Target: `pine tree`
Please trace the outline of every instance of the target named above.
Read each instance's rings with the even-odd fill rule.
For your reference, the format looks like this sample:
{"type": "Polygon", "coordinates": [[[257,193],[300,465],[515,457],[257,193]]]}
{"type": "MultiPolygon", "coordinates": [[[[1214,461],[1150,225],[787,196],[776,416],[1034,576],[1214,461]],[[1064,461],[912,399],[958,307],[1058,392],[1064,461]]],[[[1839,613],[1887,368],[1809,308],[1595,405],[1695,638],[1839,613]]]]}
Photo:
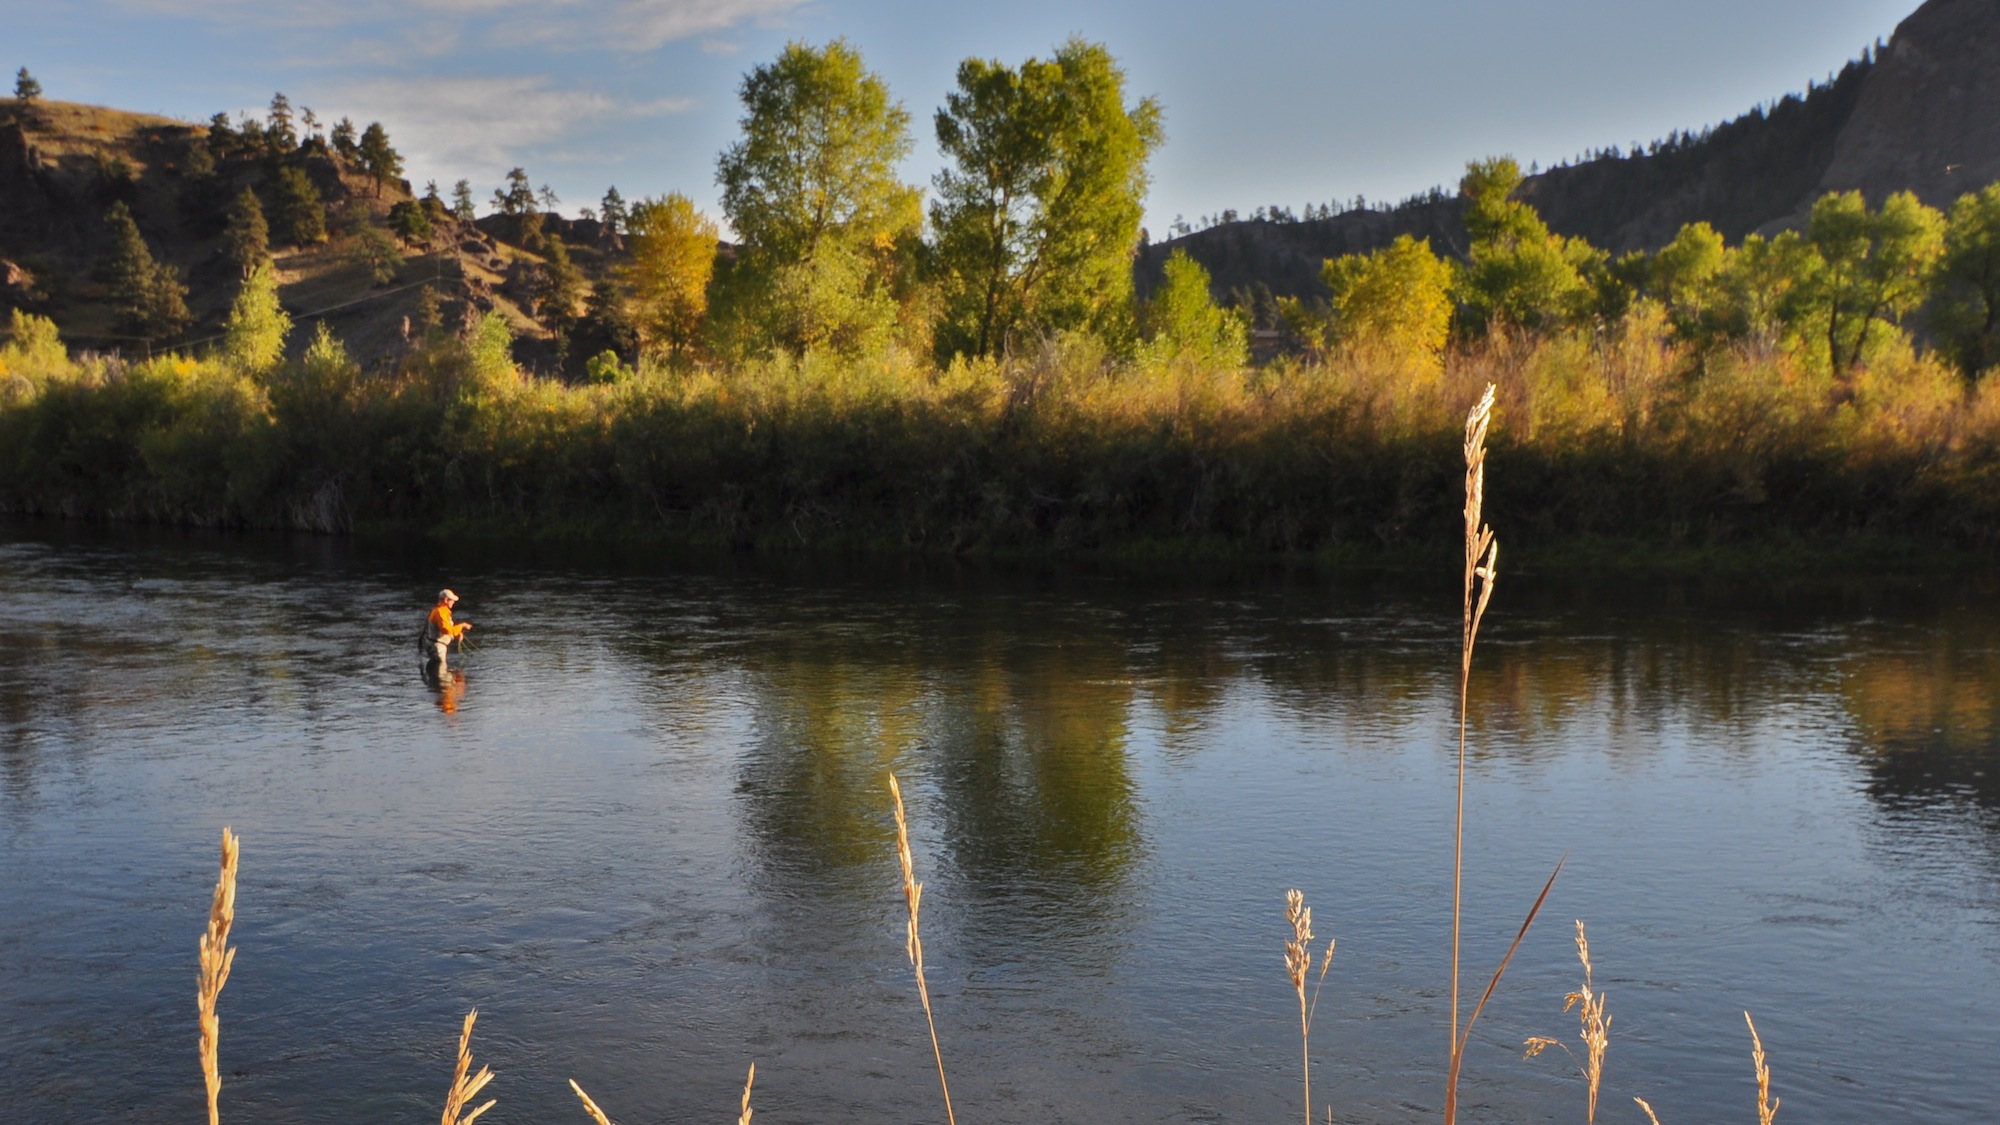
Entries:
{"type": "Polygon", "coordinates": [[[122,202],[113,204],[105,216],[111,232],[112,248],[108,269],[111,282],[111,292],[121,327],[148,343],[179,335],[192,320],[185,303],[187,289],[173,269],[155,261],[128,208],[122,202]]]}
{"type": "Polygon", "coordinates": [[[274,155],[288,155],[298,147],[298,140],[294,127],[292,110],[288,97],[282,91],[274,94],[270,104],[265,126],[265,142],[274,155]]]}
{"type": "Polygon", "coordinates": [[[600,215],[606,231],[613,234],[622,234],[626,228],[628,213],[624,200],[615,185],[608,188],[601,202],[600,215]]]}
{"type": "Polygon", "coordinates": [[[505,188],[495,188],[492,204],[497,213],[510,217],[517,217],[532,211],[535,206],[535,194],[525,170],[519,166],[507,172],[505,188]]]}
{"type": "Polygon", "coordinates": [[[269,261],[269,227],[258,198],[251,189],[245,188],[231,205],[224,235],[225,257],[238,268],[243,278],[248,279],[257,266],[269,261]]]}
{"type": "Polygon", "coordinates": [[[557,333],[566,333],[576,320],[576,305],[583,293],[584,281],[581,271],[574,265],[560,236],[552,235],[546,240],[545,261],[535,295],[539,303],[539,314],[544,324],[557,333]]]}
{"type": "Polygon", "coordinates": [[[476,217],[476,206],[469,181],[461,178],[454,186],[451,208],[451,213],[459,222],[471,223],[476,217]]]}
{"type": "Polygon", "coordinates": [[[30,73],[24,65],[18,70],[14,93],[14,97],[25,106],[30,105],[43,94],[41,84],[30,73]]]}
{"type": "Polygon", "coordinates": [[[375,183],[377,197],[384,185],[400,176],[403,169],[403,159],[390,144],[386,132],[378,122],[371,122],[362,134],[358,150],[359,160],[364,171],[375,183]]]}
{"type": "Polygon", "coordinates": [[[431,237],[433,230],[429,215],[424,205],[415,201],[403,200],[393,204],[388,217],[390,228],[406,246],[426,241],[431,237]]]}
{"type": "Polygon", "coordinates": [[[356,127],[350,118],[343,117],[332,128],[329,139],[334,152],[338,156],[347,160],[354,160],[358,151],[356,140],[356,127]]]}
{"type": "Polygon", "coordinates": [[[290,243],[301,246],[323,242],[327,239],[324,204],[306,172],[295,166],[288,166],[280,170],[275,184],[275,202],[280,231],[290,243]]]}

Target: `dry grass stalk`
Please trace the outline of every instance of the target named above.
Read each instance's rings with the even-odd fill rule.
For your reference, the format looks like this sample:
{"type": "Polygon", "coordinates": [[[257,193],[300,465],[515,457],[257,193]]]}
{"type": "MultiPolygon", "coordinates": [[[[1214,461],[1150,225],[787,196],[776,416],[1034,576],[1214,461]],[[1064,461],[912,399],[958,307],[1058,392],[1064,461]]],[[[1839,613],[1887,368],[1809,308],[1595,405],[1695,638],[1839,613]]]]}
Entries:
{"type": "Polygon", "coordinates": [[[1286,942],[1285,953],[1287,972],[1300,1003],[1303,1067],[1305,1125],[1311,1125],[1310,1064],[1309,1034],[1319,995],[1335,949],[1335,939],[1328,939],[1312,998],[1309,1005],[1305,986],[1312,962],[1311,945],[1313,939],[1310,908],[1305,905],[1302,890],[1292,889],[1287,892],[1286,918],[1293,930],[1293,937],[1286,942]]]}
{"type": "Polygon", "coordinates": [[[1650,1105],[1645,1099],[1635,1096],[1634,1100],[1646,1114],[1651,1125],[1660,1125],[1659,1120],[1650,1105]]]}
{"type": "Polygon", "coordinates": [[[1584,971],[1584,981],[1580,990],[1566,994],[1564,1012],[1578,1008],[1580,1024],[1579,1036],[1586,1049],[1585,1060],[1577,1060],[1566,1044],[1555,1038],[1535,1036],[1525,1040],[1525,1057],[1532,1058],[1551,1046],[1558,1047],[1576,1061],[1588,1084],[1588,1121],[1593,1123],[1600,1090],[1603,1058],[1608,1046],[1608,1028],[1611,1021],[1604,1013],[1606,996],[1593,989],[1593,970],[1584,923],[1577,919],[1577,948],[1584,971]]]}
{"type": "Polygon", "coordinates": [[[891,773],[888,783],[894,802],[894,813],[897,831],[897,844],[908,915],[906,951],[912,964],[933,1047],[949,1125],[956,1125],[924,972],[919,922],[922,885],[914,879],[914,869],[905,810],[897,779],[891,773]]]}
{"type": "Polygon", "coordinates": [[[462,1112],[466,1103],[488,1084],[494,1077],[489,1067],[483,1067],[475,1074],[468,1076],[472,1061],[470,1042],[478,1011],[472,1009],[464,1019],[453,1079],[440,1125],[469,1125],[497,1103],[497,1099],[491,1099],[474,1109],[462,1112]]]}
{"type": "Polygon", "coordinates": [[[1444,1117],[1446,1125],[1455,1123],[1456,1091],[1461,1045],[1466,1031],[1460,1024],[1460,985],[1465,761],[1469,679],[1478,628],[1491,597],[1497,562],[1497,544],[1492,530],[1483,523],[1485,444],[1495,397],[1495,385],[1490,385],[1466,418],[1464,449],[1465,466],[1464,558],[1459,735],[1455,821],[1451,979],[1452,1028],[1444,1117]]]}
{"type": "Polygon", "coordinates": [[[240,839],[226,827],[222,831],[219,877],[213,895],[207,927],[199,945],[200,965],[198,1000],[201,1063],[205,1079],[210,1125],[219,1125],[218,1101],[220,1085],[218,1061],[219,1021],[216,1012],[217,999],[229,976],[236,950],[226,946],[233,921],[240,839]]]}
{"type": "Polygon", "coordinates": [[[581,1100],[587,1113],[597,1125],[613,1125],[609,1118],[583,1090],[574,1079],[570,1079],[570,1084],[573,1090],[581,1100]]]}
{"type": "Polygon", "coordinates": [[[1588,1122],[1593,1125],[1599,1094],[1603,1059],[1608,1046],[1608,1029],[1611,1019],[1604,1014],[1606,996],[1593,990],[1592,967],[1584,922],[1576,920],[1576,942],[1584,973],[1584,982],[1580,991],[1568,994],[1565,1005],[1566,1013],[1573,1006],[1579,1010],[1580,1036],[1586,1048],[1585,1074],[1588,1084],[1588,1122]]]}
{"type": "Polygon", "coordinates": [[[1762,1044],[1749,1013],[1745,1011],[1744,1015],[1753,1041],[1753,1062],[1755,1066],[1758,1086],[1758,1109],[1761,1125],[1772,1125],[1781,1101],[1770,1096],[1770,1074],[1762,1044]]]}
{"type": "Polygon", "coordinates": [[[751,1062],[741,1100],[741,1107],[738,1125],[750,1125],[753,1114],[751,1106],[751,1095],[755,1072],[755,1063],[751,1062]]]}

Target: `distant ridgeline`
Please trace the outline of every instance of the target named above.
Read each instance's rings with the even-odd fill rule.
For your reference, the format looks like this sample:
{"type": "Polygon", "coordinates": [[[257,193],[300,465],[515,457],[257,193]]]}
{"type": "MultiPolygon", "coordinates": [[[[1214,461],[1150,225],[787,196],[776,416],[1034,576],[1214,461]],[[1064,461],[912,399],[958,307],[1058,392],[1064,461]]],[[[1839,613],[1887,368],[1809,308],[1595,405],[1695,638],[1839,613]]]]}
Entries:
{"type": "MultiPolygon", "coordinates": [[[[1930,0],[1900,25],[1889,44],[1863,53],[1829,80],[1696,134],[1684,132],[1630,151],[1609,148],[1529,177],[1519,193],[1558,234],[1579,237],[1613,253],[1662,247],[1686,224],[1705,221],[1733,244],[1748,234],[1801,226],[1814,200],[1825,193],[1860,189],[1877,206],[1892,191],[1911,190],[1927,204],[1939,208],[2000,178],[2000,7],[1987,0],[1930,0]]],[[[1401,235],[1430,239],[1434,250],[1462,257],[1468,248],[1459,196],[1435,189],[1385,209],[1362,208],[1297,222],[1287,214],[1225,222],[1143,247],[1138,264],[1138,289],[1149,293],[1173,250],[1181,250],[1208,269],[1220,294],[1265,288],[1277,296],[1314,297],[1327,293],[1320,274],[1325,259],[1384,248],[1401,235]]]]}

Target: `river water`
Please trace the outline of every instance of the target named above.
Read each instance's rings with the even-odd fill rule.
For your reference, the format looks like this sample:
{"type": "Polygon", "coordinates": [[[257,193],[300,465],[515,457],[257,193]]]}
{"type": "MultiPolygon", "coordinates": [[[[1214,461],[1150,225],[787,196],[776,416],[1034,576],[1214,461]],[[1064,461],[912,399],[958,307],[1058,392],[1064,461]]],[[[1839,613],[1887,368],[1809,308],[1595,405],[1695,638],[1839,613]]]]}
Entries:
{"type": "MultiPolygon", "coordinates": [[[[220,1001],[224,1121],[413,1123],[437,1120],[463,1013],[480,1010],[474,1054],[497,1072],[488,1123],[586,1121],[566,1082],[576,1078],[617,1122],[728,1120],[752,1060],[760,1124],[945,1120],[905,948],[887,774],[907,792],[937,1033],[960,1119],[972,1123],[1281,1121],[1301,1115],[1297,1003],[1283,970],[1284,890],[1304,889],[1320,935],[1339,941],[1312,1034],[1315,1120],[1436,1121],[1447,1049],[1457,581],[1455,575],[1109,575],[905,565],[665,563],[14,525],[0,528],[0,1118],[25,1125],[199,1119],[195,963],[224,824],[243,837],[234,972],[220,1001]],[[450,583],[477,629],[447,691],[420,679],[411,640],[437,586],[450,583]]],[[[1476,994],[1557,860],[1568,864],[1472,1037],[1462,1088],[1465,1121],[1583,1121],[1585,1087],[1560,1049],[1523,1060],[1528,1035],[1576,1040],[1574,919],[1584,919],[1612,1023],[1600,1118],[1635,1123],[1642,1095],[1668,1125],[1756,1119],[1746,1008],[1755,1014],[1787,1120],[1841,1124],[1982,1120],[2000,1100],[2000,587],[1995,578],[1585,581],[1523,575],[1500,585],[1475,673],[1467,810],[1466,989],[1476,994]]]]}

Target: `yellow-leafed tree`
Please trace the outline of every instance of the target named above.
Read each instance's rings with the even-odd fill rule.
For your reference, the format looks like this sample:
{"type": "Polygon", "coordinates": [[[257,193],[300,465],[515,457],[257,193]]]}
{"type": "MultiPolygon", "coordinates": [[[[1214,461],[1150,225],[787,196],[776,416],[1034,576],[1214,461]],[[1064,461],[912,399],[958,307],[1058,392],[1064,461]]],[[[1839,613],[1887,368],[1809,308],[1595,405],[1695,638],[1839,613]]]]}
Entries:
{"type": "Polygon", "coordinates": [[[715,222],[697,209],[688,198],[675,192],[662,198],[642,200],[631,207],[625,221],[630,258],[623,275],[630,294],[633,316],[644,349],[682,352],[694,341],[707,310],[707,291],[714,267],[719,230],[715,222]]]}
{"type": "Polygon", "coordinates": [[[1322,277],[1331,290],[1331,340],[1357,347],[1383,349],[1392,355],[1415,362],[1432,374],[1440,372],[1453,314],[1451,266],[1433,253],[1427,241],[1405,236],[1398,237],[1392,245],[1368,255],[1351,255],[1326,261],[1322,277]]]}

